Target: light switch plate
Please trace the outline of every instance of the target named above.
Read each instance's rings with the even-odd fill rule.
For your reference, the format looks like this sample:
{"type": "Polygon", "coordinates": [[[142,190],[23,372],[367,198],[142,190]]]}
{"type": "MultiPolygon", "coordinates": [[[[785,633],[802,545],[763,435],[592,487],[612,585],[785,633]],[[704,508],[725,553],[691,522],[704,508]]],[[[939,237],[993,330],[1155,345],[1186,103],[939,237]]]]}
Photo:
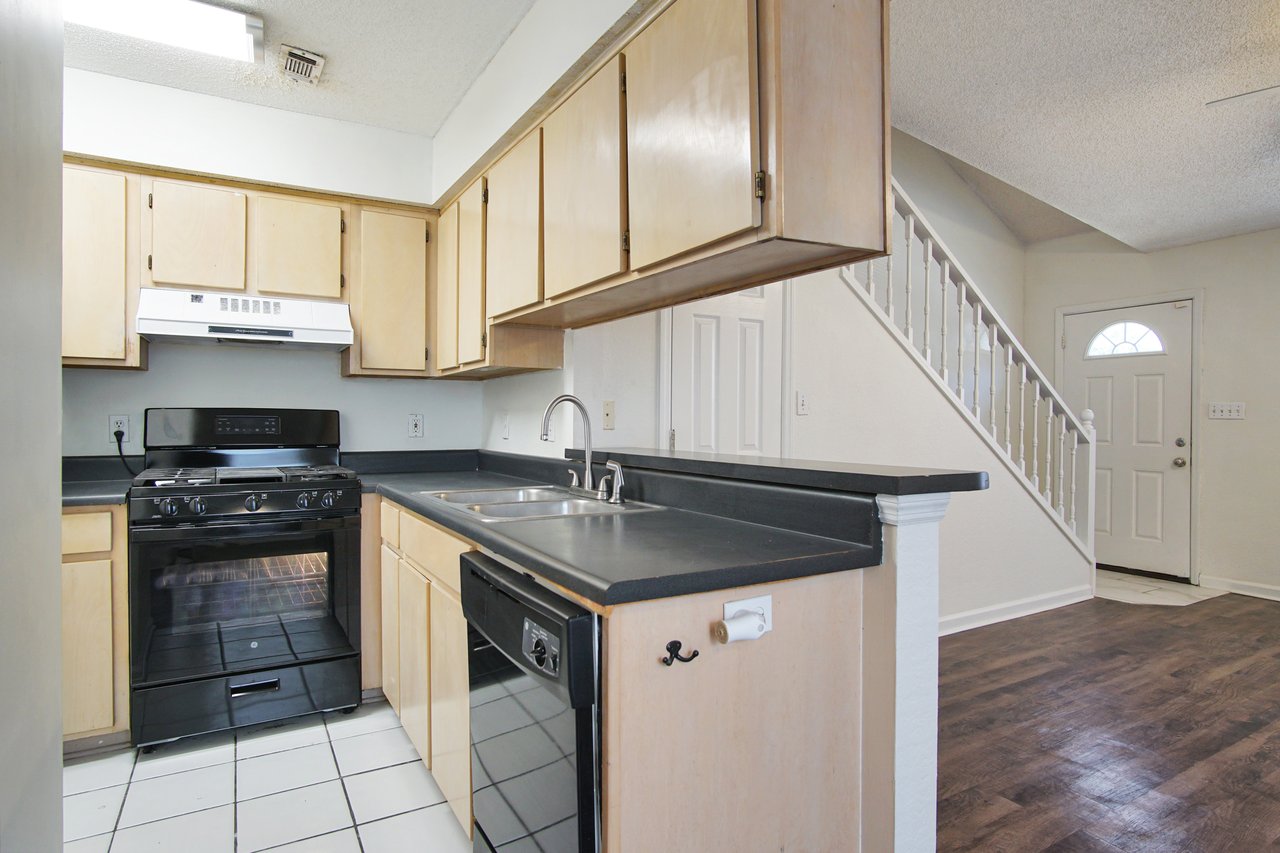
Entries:
{"type": "Polygon", "coordinates": [[[723,618],[727,620],[734,617],[739,611],[762,612],[765,620],[765,633],[771,631],[773,626],[772,617],[772,595],[766,595],[747,599],[738,600],[726,603],[723,607],[723,618]]]}
{"type": "Polygon", "coordinates": [[[1245,404],[1242,402],[1211,402],[1209,405],[1209,419],[1222,419],[1241,420],[1245,419],[1245,404]]]}

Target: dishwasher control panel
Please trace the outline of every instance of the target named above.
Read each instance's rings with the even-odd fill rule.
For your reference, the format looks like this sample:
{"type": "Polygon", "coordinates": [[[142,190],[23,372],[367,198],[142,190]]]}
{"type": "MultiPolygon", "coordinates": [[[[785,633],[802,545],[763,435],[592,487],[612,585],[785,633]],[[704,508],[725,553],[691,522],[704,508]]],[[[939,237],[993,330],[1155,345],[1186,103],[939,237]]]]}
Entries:
{"type": "Polygon", "coordinates": [[[559,678],[560,658],[560,637],[527,617],[523,621],[522,651],[525,658],[536,668],[555,678],[559,678]]]}

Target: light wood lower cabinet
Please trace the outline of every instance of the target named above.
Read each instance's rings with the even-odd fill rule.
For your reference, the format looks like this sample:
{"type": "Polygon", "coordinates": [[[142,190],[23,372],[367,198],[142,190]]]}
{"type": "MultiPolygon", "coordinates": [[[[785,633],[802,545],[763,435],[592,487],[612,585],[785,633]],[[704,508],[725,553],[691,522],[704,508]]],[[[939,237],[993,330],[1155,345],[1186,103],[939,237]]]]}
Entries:
{"type": "Polygon", "coordinates": [[[432,743],[431,754],[431,771],[438,785],[463,827],[472,827],[471,795],[472,791],[469,717],[470,711],[467,635],[467,626],[460,600],[439,583],[431,586],[430,606],[430,670],[432,743]]]}
{"type": "Polygon", "coordinates": [[[425,763],[431,767],[431,690],[429,650],[430,644],[430,597],[432,585],[424,573],[402,558],[398,565],[400,593],[398,622],[399,638],[400,719],[405,730],[425,763]]]}
{"type": "Polygon", "coordinates": [[[394,710],[399,713],[401,708],[400,687],[399,616],[399,556],[384,542],[380,550],[381,588],[381,622],[382,690],[394,710]]]}
{"type": "Polygon", "coordinates": [[[128,731],[129,721],[127,542],[125,506],[66,508],[63,513],[61,622],[62,630],[63,734],[67,741],[128,731]]]}

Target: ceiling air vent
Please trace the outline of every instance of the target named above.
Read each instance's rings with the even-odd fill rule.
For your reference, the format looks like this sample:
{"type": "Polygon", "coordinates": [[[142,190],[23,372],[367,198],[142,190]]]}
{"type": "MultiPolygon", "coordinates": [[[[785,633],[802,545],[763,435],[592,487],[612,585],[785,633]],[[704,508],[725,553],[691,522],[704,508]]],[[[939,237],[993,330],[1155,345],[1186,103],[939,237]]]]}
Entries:
{"type": "Polygon", "coordinates": [[[286,76],[304,81],[313,85],[318,82],[325,60],[323,56],[303,49],[287,45],[281,45],[280,55],[282,69],[286,76]]]}

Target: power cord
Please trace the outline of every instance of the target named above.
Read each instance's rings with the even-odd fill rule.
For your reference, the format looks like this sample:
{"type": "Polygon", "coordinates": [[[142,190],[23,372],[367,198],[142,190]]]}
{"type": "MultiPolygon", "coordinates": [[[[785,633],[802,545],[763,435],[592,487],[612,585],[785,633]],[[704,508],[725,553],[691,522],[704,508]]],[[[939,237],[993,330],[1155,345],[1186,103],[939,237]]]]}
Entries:
{"type": "Polygon", "coordinates": [[[114,433],[117,445],[119,456],[122,463],[131,476],[137,476],[138,472],[132,469],[127,460],[123,451],[123,447],[124,431],[117,429],[114,433]]]}

